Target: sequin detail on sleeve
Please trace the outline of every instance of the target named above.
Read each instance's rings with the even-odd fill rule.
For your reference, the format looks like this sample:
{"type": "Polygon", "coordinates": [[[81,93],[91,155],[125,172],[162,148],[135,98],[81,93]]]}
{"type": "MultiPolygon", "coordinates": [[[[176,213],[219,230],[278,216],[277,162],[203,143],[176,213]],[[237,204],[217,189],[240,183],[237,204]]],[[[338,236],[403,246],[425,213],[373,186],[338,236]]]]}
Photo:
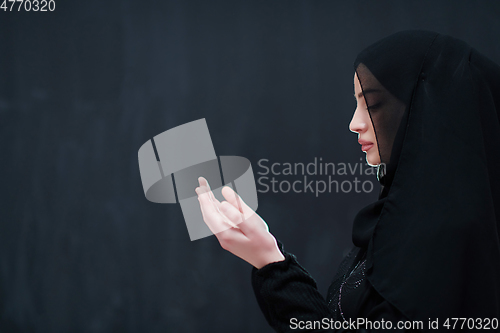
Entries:
{"type": "Polygon", "coordinates": [[[366,280],[366,263],[365,254],[359,255],[359,248],[355,248],[345,258],[340,265],[337,274],[332,283],[329,289],[327,298],[329,307],[332,311],[334,320],[347,320],[342,307],[343,299],[347,298],[366,280]],[[358,257],[359,259],[355,264],[355,262],[358,257]]]}

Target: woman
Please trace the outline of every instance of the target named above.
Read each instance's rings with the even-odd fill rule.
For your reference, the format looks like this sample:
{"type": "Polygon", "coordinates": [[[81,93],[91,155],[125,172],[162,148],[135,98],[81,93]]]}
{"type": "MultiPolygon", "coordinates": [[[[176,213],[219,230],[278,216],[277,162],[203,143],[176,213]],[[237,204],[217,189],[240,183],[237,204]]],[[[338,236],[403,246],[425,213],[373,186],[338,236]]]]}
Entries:
{"type": "Polygon", "coordinates": [[[370,164],[378,166],[378,176],[382,189],[379,200],[361,210],[355,218],[353,228],[353,249],[340,265],[339,270],[330,287],[326,300],[320,295],[312,278],[269,232],[264,221],[243,203],[230,188],[225,187],[222,192],[227,201],[220,203],[213,197],[205,180],[200,177],[200,187],[196,189],[205,221],[213,231],[232,223],[232,228],[215,234],[223,247],[253,265],[252,282],[259,304],[270,325],[278,332],[299,331],[326,331],[383,330],[382,321],[390,321],[393,331],[424,331],[498,328],[500,307],[500,67],[463,42],[448,36],[426,31],[403,31],[385,38],[361,52],[356,59],[354,81],[357,107],[349,128],[356,133],[370,164]],[[341,327],[311,325],[324,322],[325,317],[338,323],[359,318],[371,321],[372,325],[341,327]]]}

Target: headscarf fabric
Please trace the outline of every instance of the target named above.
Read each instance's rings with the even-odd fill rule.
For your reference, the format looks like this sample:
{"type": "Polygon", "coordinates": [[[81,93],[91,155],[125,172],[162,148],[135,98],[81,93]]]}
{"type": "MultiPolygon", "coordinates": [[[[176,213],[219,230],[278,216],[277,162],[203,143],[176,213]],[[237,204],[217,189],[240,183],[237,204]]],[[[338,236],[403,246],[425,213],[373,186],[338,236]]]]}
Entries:
{"type": "Polygon", "coordinates": [[[354,64],[376,135],[381,161],[385,167],[380,180],[383,186],[379,200],[360,211],[354,220],[353,241],[356,246],[366,249],[366,276],[377,292],[410,319],[425,321],[439,319],[441,323],[448,318],[500,318],[500,72],[500,67],[464,42],[449,36],[427,31],[404,31],[389,36],[370,46],[359,54],[354,64]]]}

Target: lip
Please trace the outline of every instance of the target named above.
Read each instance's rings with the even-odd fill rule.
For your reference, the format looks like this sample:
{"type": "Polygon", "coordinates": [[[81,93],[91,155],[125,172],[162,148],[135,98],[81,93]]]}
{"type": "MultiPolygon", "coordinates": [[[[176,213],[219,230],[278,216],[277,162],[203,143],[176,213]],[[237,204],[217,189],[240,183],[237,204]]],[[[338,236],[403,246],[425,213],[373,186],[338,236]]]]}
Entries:
{"type": "Polygon", "coordinates": [[[365,152],[372,148],[375,145],[372,142],[359,139],[358,142],[358,143],[362,145],[361,150],[365,152]]]}

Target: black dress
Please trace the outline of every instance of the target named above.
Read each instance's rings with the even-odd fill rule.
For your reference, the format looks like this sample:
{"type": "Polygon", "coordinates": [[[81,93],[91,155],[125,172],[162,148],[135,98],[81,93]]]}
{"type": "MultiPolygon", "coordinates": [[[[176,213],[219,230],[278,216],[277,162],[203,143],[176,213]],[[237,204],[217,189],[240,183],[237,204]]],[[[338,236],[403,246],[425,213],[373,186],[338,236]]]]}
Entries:
{"type": "MultiPolygon", "coordinates": [[[[259,305],[269,323],[277,332],[298,332],[297,326],[304,327],[330,318],[336,323],[362,318],[380,324],[383,320],[391,320],[394,329],[398,321],[423,322],[422,332],[458,331],[443,325],[451,318],[468,318],[465,329],[498,331],[500,316],[500,67],[466,43],[449,36],[427,31],[403,31],[387,37],[371,45],[359,54],[354,65],[376,137],[381,163],[378,174],[383,188],[378,200],[360,211],[353,221],[353,243],[355,248],[342,263],[325,300],[317,290],[315,281],[291,254],[282,251],[286,259],[252,271],[252,283],[259,305]],[[437,329],[429,326],[429,321],[439,321],[437,329]]],[[[336,331],[330,328],[323,330],[321,326],[302,331],[336,331]]],[[[355,331],[352,326],[337,331],[355,331]]]]}
{"type": "Polygon", "coordinates": [[[326,299],[318,292],[315,281],[311,276],[298,262],[294,255],[283,250],[283,245],[278,241],[280,249],[285,257],[284,261],[273,263],[258,270],[253,267],[252,276],[252,284],[259,305],[268,323],[278,332],[298,332],[302,331],[313,332],[380,332],[391,325],[391,332],[415,332],[411,330],[396,329],[398,321],[404,321],[408,320],[394,307],[379,295],[365,277],[366,250],[354,247],[341,263],[338,272],[331,285],[326,299]],[[371,326],[361,324],[357,325],[358,317],[372,322],[371,326]],[[345,321],[344,327],[338,326],[345,321]]]}

